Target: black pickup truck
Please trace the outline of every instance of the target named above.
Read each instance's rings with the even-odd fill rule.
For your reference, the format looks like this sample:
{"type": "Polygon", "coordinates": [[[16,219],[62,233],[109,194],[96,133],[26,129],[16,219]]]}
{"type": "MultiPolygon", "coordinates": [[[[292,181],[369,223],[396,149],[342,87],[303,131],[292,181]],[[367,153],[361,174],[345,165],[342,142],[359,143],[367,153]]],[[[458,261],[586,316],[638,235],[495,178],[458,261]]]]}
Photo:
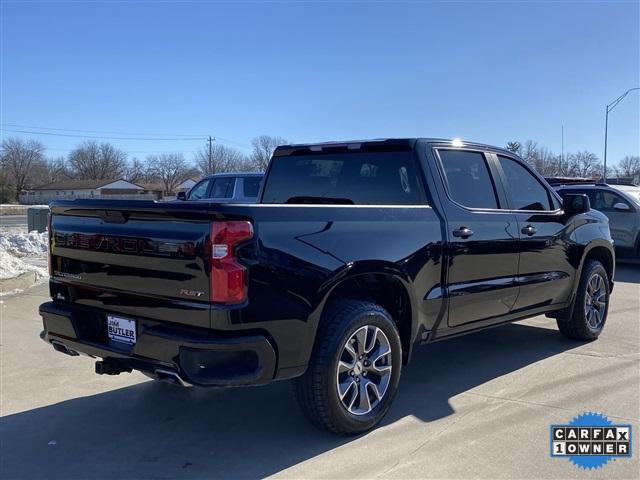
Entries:
{"type": "Polygon", "coordinates": [[[586,195],[567,195],[563,200],[519,158],[505,150],[484,145],[432,139],[402,139],[280,146],[273,154],[257,204],[80,200],[53,202],[50,224],[50,301],[39,308],[45,327],[40,337],[64,354],[97,356],[96,373],[113,374],[138,370],[153,378],[182,384],[213,387],[264,384],[275,380],[292,379],[303,413],[316,425],[343,435],[370,430],[385,415],[396,393],[402,368],[409,363],[414,346],[541,314],[556,318],[560,333],[582,341],[596,340],[605,325],[614,272],[614,252],[606,217],[590,207],[586,195]]]}

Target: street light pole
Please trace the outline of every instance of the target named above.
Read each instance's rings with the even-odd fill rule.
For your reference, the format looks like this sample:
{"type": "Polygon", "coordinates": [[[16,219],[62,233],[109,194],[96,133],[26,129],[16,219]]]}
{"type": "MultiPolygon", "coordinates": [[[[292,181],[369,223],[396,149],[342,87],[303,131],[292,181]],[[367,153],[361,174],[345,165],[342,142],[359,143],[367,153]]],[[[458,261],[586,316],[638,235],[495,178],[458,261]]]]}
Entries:
{"type": "Polygon", "coordinates": [[[609,112],[613,110],[629,93],[636,90],[640,90],[640,87],[635,87],[630,89],[625,92],[612,102],[606,106],[605,125],[604,151],[603,180],[606,184],[606,178],[607,174],[606,170],[607,166],[607,148],[608,126],[608,118],[609,112]]]}

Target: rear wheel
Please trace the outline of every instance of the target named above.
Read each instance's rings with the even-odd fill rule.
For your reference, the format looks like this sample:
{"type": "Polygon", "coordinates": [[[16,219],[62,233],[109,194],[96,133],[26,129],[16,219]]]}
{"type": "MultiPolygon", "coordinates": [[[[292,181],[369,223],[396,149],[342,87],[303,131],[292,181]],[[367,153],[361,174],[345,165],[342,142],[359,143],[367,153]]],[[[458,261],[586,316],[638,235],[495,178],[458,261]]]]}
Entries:
{"type": "Polygon", "coordinates": [[[573,310],[570,316],[557,318],[557,324],[562,334],[569,338],[578,340],[589,341],[597,339],[604,327],[608,313],[609,301],[609,284],[607,272],[599,261],[589,260],[584,267],[580,280],[573,310]]]}
{"type": "Polygon", "coordinates": [[[298,401],[306,417],[316,426],[343,435],[353,435],[369,430],[377,424],[388,411],[397,390],[402,364],[401,344],[398,331],[388,312],[376,304],[357,300],[340,300],[330,305],[323,316],[309,366],[305,374],[294,380],[294,387],[298,401]]]}

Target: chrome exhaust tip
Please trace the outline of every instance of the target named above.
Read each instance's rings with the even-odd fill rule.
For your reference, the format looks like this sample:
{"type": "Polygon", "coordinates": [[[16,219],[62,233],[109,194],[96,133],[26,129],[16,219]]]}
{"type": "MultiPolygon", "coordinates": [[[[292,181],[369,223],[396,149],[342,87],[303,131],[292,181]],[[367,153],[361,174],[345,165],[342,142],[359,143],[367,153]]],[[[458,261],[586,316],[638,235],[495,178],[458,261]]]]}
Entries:
{"type": "Polygon", "coordinates": [[[66,347],[62,342],[55,340],[51,340],[51,344],[55,350],[61,353],[63,353],[70,356],[79,356],[79,353],[66,347]]]}
{"type": "Polygon", "coordinates": [[[183,387],[193,387],[193,385],[182,378],[179,373],[173,370],[159,368],[154,371],[154,374],[158,380],[166,381],[172,383],[177,384],[183,387]]]}

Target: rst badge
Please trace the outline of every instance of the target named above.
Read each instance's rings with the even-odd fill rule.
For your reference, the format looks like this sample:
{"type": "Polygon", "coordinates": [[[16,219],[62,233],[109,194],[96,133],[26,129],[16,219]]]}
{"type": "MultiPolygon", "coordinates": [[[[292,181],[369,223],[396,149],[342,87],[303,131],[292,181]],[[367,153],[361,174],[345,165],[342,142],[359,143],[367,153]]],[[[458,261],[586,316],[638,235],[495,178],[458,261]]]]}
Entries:
{"type": "Polygon", "coordinates": [[[181,289],[180,291],[180,295],[182,295],[190,297],[194,297],[198,298],[203,296],[205,292],[203,291],[199,291],[187,289],[181,289]]]}
{"type": "Polygon", "coordinates": [[[632,431],[631,425],[625,424],[614,424],[601,414],[588,412],[580,415],[567,424],[561,425],[551,425],[550,438],[551,457],[565,457],[577,466],[586,469],[593,469],[600,468],[613,458],[622,457],[631,457],[632,431]]]}

